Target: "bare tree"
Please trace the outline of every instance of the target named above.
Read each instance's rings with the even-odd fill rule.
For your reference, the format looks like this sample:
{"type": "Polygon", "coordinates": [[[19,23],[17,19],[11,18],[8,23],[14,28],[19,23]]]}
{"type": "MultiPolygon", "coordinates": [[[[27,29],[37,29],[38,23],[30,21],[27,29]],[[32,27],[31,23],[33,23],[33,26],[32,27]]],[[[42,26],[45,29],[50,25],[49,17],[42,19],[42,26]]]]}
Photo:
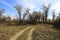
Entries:
{"type": "Polygon", "coordinates": [[[4,14],[4,9],[0,8],[0,21],[2,17],[3,12],[4,14]]]}
{"type": "Polygon", "coordinates": [[[23,18],[23,20],[25,20],[25,16],[29,14],[29,9],[27,8],[24,13],[23,18]]]}
{"type": "Polygon", "coordinates": [[[20,5],[16,5],[15,7],[19,15],[19,18],[21,22],[21,11],[22,7],[20,5]]]}
{"type": "Polygon", "coordinates": [[[11,17],[9,16],[7,16],[6,20],[9,21],[11,21],[11,17]]]}
{"type": "Polygon", "coordinates": [[[0,8],[0,15],[1,17],[4,12],[4,9],[0,8]]]}
{"type": "Polygon", "coordinates": [[[27,14],[28,13],[24,13],[23,18],[24,22],[25,21],[25,17],[27,14]]]}
{"type": "Polygon", "coordinates": [[[52,14],[53,18],[53,22],[55,19],[55,11],[52,11],[53,15],[52,14]]]}
{"type": "Polygon", "coordinates": [[[60,13],[58,17],[57,15],[57,17],[53,24],[54,24],[54,28],[59,29],[60,31],[60,13]]]}
{"type": "Polygon", "coordinates": [[[29,13],[30,9],[27,8],[23,16],[23,20],[25,20],[26,15],[28,17],[28,21],[29,20],[32,18],[30,12],[29,13]]]}
{"type": "Polygon", "coordinates": [[[31,13],[32,18],[32,22],[35,24],[36,23],[40,23],[41,17],[41,12],[39,11],[33,11],[32,15],[31,13]]]}
{"type": "Polygon", "coordinates": [[[45,24],[47,22],[48,12],[50,8],[50,4],[49,3],[48,7],[47,7],[43,5],[43,8],[42,8],[44,12],[45,16],[45,24]]]}
{"type": "Polygon", "coordinates": [[[40,19],[43,24],[45,22],[44,18],[45,20],[45,15],[43,14],[41,14],[41,19],[40,19]]]}
{"type": "Polygon", "coordinates": [[[60,14],[59,14],[56,19],[56,20],[60,20],[60,14]]]}

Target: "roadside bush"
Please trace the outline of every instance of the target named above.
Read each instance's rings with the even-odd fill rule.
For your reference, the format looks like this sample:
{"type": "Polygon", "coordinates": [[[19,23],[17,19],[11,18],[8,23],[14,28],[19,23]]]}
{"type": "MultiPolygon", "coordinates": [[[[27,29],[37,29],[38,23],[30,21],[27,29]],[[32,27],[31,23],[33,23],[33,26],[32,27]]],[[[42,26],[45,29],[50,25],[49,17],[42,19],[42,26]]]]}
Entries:
{"type": "Polygon", "coordinates": [[[54,22],[54,28],[59,29],[60,31],[60,19],[55,21],[54,22]]]}

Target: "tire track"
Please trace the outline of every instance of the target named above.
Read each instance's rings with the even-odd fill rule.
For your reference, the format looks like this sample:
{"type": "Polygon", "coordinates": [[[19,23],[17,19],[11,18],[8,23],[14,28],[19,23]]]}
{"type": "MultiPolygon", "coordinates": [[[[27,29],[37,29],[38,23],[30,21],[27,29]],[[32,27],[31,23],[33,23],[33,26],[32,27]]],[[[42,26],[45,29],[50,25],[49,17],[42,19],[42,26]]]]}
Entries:
{"type": "Polygon", "coordinates": [[[33,27],[28,27],[24,29],[18,33],[17,33],[11,38],[9,39],[11,40],[15,40],[20,36],[26,31],[31,28],[33,27]]]}
{"type": "Polygon", "coordinates": [[[32,36],[33,32],[33,30],[37,27],[33,27],[28,34],[28,36],[27,40],[33,40],[33,34],[32,36]]]}

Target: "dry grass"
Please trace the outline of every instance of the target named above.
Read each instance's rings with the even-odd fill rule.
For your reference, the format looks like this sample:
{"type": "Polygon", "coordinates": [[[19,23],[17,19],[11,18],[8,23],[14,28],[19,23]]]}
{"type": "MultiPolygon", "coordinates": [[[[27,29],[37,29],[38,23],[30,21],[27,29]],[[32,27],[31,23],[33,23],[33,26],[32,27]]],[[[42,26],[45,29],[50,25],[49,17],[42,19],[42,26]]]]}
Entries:
{"type": "Polygon", "coordinates": [[[0,25],[0,40],[8,40],[16,33],[20,31],[26,27],[29,26],[29,25],[22,26],[24,25],[20,26],[10,26],[4,25],[0,25]]]}
{"type": "Polygon", "coordinates": [[[52,25],[46,25],[48,24],[45,25],[41,24],[43,25],[38,25],[36,29],[34,30],[33,35],[33,40],[60,40],[60,31],[56,29],[52,28],[52,25]]]}
{"type": "MultiPolygon", "coordinates": [[[[39,25],[33,25],[36,26],[38,27],[34,30],[33,35],[33,40],[60,40],[60,30],[58,30],[51,27],[53,26],[49,25],[37,24],[39,25]]],[[[30,25],[26,25],[16,26],[10,26],[4,25],[0,25],[0,40],[8,40],[16,33],[20,31],[26,27],[30,26],[30,25]]],[[[25,34],[25,35],[27,35],[27,31],[25,34]]],[[[22,36],[22,38],[23,38],[23,37],[22,36]]],[[[20,39],[20,38],[19,37],[19,39],[20,39]]],[[[31,25],[31,26],[32,26],[32,25],[31,25]]],[[[23,35],[24,35],[24,34],[23,34],[23,35]]]]}

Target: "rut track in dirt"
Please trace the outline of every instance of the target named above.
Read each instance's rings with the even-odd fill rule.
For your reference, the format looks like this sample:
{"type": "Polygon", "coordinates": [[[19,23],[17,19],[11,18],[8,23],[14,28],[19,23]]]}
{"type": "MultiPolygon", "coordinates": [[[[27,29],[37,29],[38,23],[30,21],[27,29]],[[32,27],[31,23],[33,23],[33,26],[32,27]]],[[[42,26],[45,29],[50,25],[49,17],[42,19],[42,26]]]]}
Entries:
{"type": "Polygon", "coordinates": [[[10,40],[15,40],[26,31],[31,28],[33,27],[28,27],[24,29],[17,33],[12,37],[11,36],[10,40]]]}

